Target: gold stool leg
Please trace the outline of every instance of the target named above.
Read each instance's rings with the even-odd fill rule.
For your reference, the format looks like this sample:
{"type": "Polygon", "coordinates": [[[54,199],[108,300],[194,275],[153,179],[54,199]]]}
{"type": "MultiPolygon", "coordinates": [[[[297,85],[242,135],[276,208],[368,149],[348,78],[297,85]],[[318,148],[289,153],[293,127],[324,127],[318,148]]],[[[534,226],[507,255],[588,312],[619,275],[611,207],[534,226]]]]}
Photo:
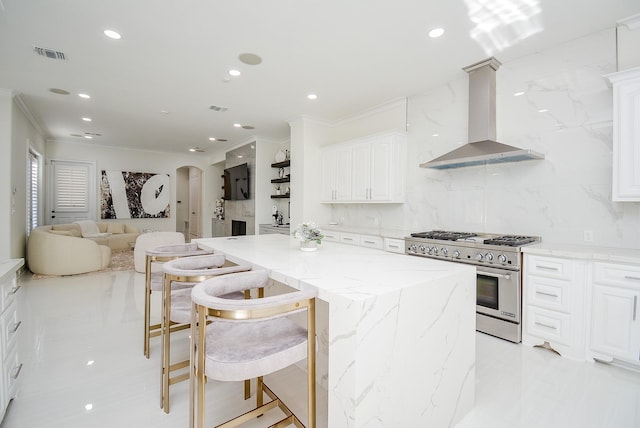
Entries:
{"type": "Polygon", "coordinates": [[[162,306],[161,329],[162,356],[161,357],[161,408],[164,408],[165,413],[169,413],[169,399],[170,343],[169,330],[171,287],[171,281],[166,274],[164,276],[162,290],[162,306]]]}
{"type": "Polygon", "coordinates": [[[144,355],[148,360],[150,356],[150,311],[151,289],[151,258],[148,256],[146,256],[145,277],[145,294],[144,337],[144,355]]]}

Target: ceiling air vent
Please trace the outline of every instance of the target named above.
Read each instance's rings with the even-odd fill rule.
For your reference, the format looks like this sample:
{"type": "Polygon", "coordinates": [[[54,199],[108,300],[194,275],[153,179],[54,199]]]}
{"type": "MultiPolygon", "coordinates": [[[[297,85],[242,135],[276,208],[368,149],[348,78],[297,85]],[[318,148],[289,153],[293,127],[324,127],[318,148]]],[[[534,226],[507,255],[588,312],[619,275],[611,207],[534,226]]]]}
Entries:
{"type": "Polygon", "coordinates": [[[225,112],[229,109],[227,107],[212,105],[208,108],[211,110],[218,112],[225,112]]]}
{"type": "Polygon", "coordinates": [[[52,59],[61,60],[66,60],[66,56],[63,52],[50,49],[36,46],[34,46],[34,50],[36,54],[52,59]]]}

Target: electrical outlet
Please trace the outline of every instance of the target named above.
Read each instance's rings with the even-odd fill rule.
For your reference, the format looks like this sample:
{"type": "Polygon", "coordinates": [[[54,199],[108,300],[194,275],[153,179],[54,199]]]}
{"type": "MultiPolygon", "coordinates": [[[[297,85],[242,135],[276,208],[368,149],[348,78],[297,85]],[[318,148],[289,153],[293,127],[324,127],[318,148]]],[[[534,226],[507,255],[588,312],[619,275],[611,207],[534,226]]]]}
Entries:
{"type": "Polygon", "coordinates": [[[584,242],[592,242],[593,240],[593,232],[590,230],[585,230],[584,233],[584,242]]]}

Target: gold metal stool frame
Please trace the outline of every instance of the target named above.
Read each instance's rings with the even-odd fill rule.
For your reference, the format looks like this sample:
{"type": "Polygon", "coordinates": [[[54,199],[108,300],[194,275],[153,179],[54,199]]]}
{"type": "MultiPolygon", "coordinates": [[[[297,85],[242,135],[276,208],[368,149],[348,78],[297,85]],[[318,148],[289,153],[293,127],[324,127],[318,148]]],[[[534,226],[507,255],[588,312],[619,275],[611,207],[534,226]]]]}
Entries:
{"type": "MultiPolygon", "coordinates": [[[[247,265],[234,265],[212,269],[212,273],[207,275],[176,275],[163,273],[162,300],[162,314],[160,328],[160,333],[162,345],[161,368],[160,407],[167,413],[169,413],[170,405],[170,385],[190,379],[190,373],[188,372],[171,377],[171,372],[183,369],[189,367],[189,360],[185,360],[177,363],[171,364],[170,344],[170,339],[169,335],[173,332],[190,328],[190,324],[180,324],[171,322],[170,318],[171,314],[171,282],[199,283],[205,280],[227,274],[249,270],[252,268],[247,265]],[[168,324],[169,334],[166,334],[168,324]]],[[[251,382],[249,378],[244,381],[244,400],[250,398],[251,394],[251,382]]],[[[264,296],[264,288],[259,288],[258,292],[260,297],[264,296]]],[[[248,289],[244,294],[245,300],[250,298],[250,292],[248,289]]]]}
{"type": "MultiPolygon", "coordinates": [[[[307,362],[308,428],[316,428],[316,358],[315,319],[315,297],[263,309],[221,310],[194,303],[192,311],[191,356],[190,417],[190,427],[204,428],[204,418],[205,414],[204,403],[206,376],[205,371],[206,333],[206,326],[212,318],[231,320],[245,320],[267,318],[282,314],[297,312],[306,308],[307,316],[307,362]]],[[[287,416],[270,427],[285,427],[292,424],[299,428],[306,428],[299,419],[273,391],[264,384],[262,375],[257,382],[256,408],[219,425],[215,428],[229,428],[238,426],[262,415],[269,410],[278,407],[287,416]],[[263,392],[270,397],[271,401],[264,403],[263,398],[263,392]]]]}

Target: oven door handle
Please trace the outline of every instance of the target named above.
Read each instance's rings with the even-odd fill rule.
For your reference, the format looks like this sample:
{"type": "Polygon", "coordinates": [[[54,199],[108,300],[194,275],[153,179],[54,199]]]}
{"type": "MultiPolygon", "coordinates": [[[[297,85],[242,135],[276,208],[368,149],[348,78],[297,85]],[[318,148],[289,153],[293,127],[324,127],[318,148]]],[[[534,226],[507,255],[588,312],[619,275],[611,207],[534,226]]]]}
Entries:
{"type": "Polygon", "coordinates": [[[504,278],[508,280],[512,279],[511,278],[511,274],[497,274],[483,271],[477,270],[477,273],[483,275],[498,278],[504,278]]]}

